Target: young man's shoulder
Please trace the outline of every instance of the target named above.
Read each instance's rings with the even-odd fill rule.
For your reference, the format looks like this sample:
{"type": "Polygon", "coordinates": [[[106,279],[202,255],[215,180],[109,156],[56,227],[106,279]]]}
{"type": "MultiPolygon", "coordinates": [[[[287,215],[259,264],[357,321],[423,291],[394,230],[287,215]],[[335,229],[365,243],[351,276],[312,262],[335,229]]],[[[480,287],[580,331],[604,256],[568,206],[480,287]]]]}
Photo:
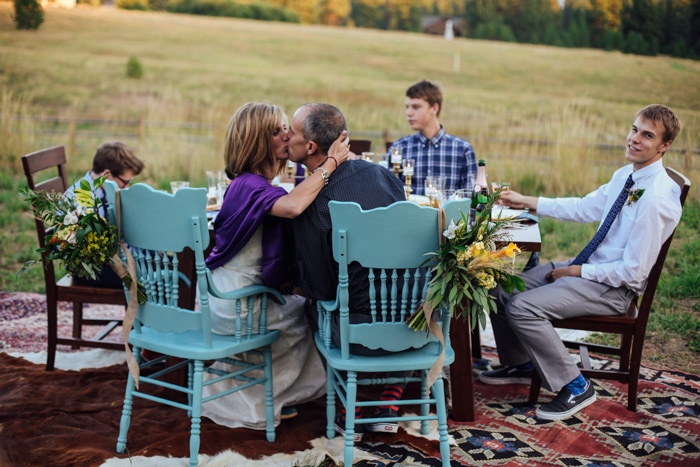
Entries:
{"type": "Polygon", "coordinates": [[[400,138],[392,143],[392,146],[396,146],[403,147],[420,142],[420,132],[417,132],[400,138]]]}
{"type": "Polygon", "coordinates": [[[461,138],[447,133],[448,132],[445,132],[443,137],[445,142],[450,142],[454,144],[460,145],[471,148],[472,147],[470,143],[464,139],[461,138]]]}

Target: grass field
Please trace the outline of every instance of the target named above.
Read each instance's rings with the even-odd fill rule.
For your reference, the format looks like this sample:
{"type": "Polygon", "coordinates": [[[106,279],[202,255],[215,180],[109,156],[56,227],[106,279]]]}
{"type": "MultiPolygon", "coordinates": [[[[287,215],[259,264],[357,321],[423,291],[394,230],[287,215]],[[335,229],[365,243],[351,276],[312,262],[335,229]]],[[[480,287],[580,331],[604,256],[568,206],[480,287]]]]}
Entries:
{"type": "MultiPolygon", "coordinates": [[[[668,262],[671,274],[664,275],[651,330],[659,334],[659,343],[680,342],[680,347],[700,349],[698,266],[700,246],[697,242],[700,156],[691,150],[700,147],[700,62],[666,57],[643,57],[590,49],[570,49],[469,40],[446,41],[441,38],[410,33],[300,25],[85,7],[69,10],[49,8],[39,31],[16,31],[10,17],[13,4],[0,1],[0,290],[42,290],[40,269],[18,280],[13,274],[25,260],[36,256],[32,219],[16,192],[24,185],[18,156],[44,147],[61,144],[69,146],[69,172],[74,178],[88,170],[94,149],[102,140],[121,139],[133,145],[148,165],[140,180],[166,187],[169,180],[183,178],[203,183],[205,170],[221,168],[222,129],[236,108],[245,102],[264,100],[284,106],[290,114],[302,103],[317,101],[333,103],[345,113],[352,133],[389,131],[393,138],[410,131],[403,117],[404,89],[421,78],[438,79],[446,88],[441,120],[449,133],[466,137],[474,146],[478,157],[487,159],[490,180],[510,180],[515,189],[531,194],[565,195],[586,193],[608,179],[613,170],[624,163],[622,149],[603,150],[593,144],[622,145],[636,110],[649,103],[664,103],[677,110],[685,126],[665,160],[666,165],[678,168],[694,181],[690,204],[668,262]],[[40,122],[44,118],[136,120],[158,123],[135,130],[84,121],[72,135],[68,127],[40,122]],[[126,78],[126,62],[132,55],[141,60],[145,73],[141,80],[126,78]],[[184,123],[204,125],[204,130],[183,131],[184,123]]],[[[596,226],[567,224],[543,220],[544,259],[572,257],[591,236],[596,226]]],[[[684,365],[697,357],[661,348],[657,354],[670,353],[684,365]]],[[[382,138],[375,137],[378,152],[382,138]]]]}
{"type": "MultiPolygon", "coordinates": [[[[408,85],[422,78],[441,80],[446,90],[442,120],[449,133],[469,137],[479,157],[487,158],[491,178],[510,178],[527,175],[544,178],[542,189],[554,192],[587,190],[606,178],[620,162],[621,152],[600,152],[586,146],[595,143],[622,145],[635,111],[650,102],[664,103],[676,109],[686,126],[674,148],[683,149],[700,147],[700,62],[662,57],[643,57],[590,49],[571,49],[470,40],[446,41],[438,37],[410,33],[300,25],[85,7],[71,10],[48,8],[45,22],[38,31],[18,31],[13,28],[10,3],[0,2],[0,114],[78,117],[209,123],[224,126],[235,109],[245,101],[264,100],[284,106],[290,113],[304,102],[325,101],[337,105],[347,116],[351,131],[410,131],[403,117],[403,94],[408,85]],[[141,80],[126,78],[125,69],[129,56],[137,56],[146,71],[141,80]],[[515,139],[552,142],[529,145],[511,142],[515,139]],[[455,70],[455,56],[459,56],[459,71],[455,70]]],[[[141,140],[131,141],[149,163],[145,176],[154,179],[167,177],[203,179],[205,169],[220,166],[221,155],[214,148],[199,148],[171,133],[154,131],[141,140]]],[[[7,136],[0,149],[3,162],[17,169],[17,155],[36,149],[37,133],[25,133],[23,138],[7,136]]],[[[71,157],[70,168],[76,175],[87,167],[97,141],[92,140],[71,157]]],[[[671,153],[670,165],[685,165],[685,154],[671,153]]],[[[68,143],[66,134],[53,136],[56,143],[68,143]]],[[[6,120],[0,128],[12,127],[6,120]]]]}

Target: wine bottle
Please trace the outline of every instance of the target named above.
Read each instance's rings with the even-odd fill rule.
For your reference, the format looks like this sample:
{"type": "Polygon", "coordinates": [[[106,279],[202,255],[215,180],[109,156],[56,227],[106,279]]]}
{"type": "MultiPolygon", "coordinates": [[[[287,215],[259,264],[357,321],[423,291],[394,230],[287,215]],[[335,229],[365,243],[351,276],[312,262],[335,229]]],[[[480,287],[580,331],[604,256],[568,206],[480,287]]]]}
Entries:
{"type": "Polygon", "coordinates": [[[479,195],[482,194],[486,196],[488,201],[489,195],[489,190],[487,181],[486,170],[486,162],[482,159],[478,161],[477,172],[471,200],[472,209],[476,207],[479,202],[479,195]]]}

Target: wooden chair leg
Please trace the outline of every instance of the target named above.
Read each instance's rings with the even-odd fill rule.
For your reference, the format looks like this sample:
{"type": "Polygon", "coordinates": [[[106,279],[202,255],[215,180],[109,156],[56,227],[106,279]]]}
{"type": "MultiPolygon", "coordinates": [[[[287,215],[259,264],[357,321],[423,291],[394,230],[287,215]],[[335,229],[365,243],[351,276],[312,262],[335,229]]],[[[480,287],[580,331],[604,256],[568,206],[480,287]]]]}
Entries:
{"type": "Polygon", "coordinates": [[[345,438],[344,457],[344,465],[349,466],[353,466],[355,423],[355,415],[357,396],[357,373],[353,371],[347,371],[347,391],[345,409],[346,407],[346,424],[345,428],[346,432],[345,438]]]}
{"type": "Polygon", "coordinates": [[[628,372],[630,369],[630,358],[632,345],[634,344],[634,340],[633,335],[629,334],[621,334],[620,336],[621,342],[620,347],[621,351],[620,362],[620,371],[624,372],[628,372]]]}
{"type": "Polygon", "coordinates": [[[640,372],[641,362],[644,341],[643,338],[635,340],[632,345],[631,359],[630,364],[628,378],[628,409],[633,412],[637,412],[637,403],[638,385],[640,372]]]}
{"type": "Polygon", "coordinates": [[[48,331],[47,340],[47,357],[46,370],[50,371],[54,370],[57,341],[57,301],[48,296],[47,297],[47,327],[48,331]]]}
{"type": "Polygon", "coordinates": [[[335,437],[334,423],[336,411],[336,393],[334,385],[335,377],[332,367],[328,364],[326,364],[327,383],[326,418],[326,436],[329,440],[335,437]]]}
{"type": "Polygon", "coordinates": [[[533,374],[532,382],[531,383],[529,396],[528,403],[533,406],[537,404],[540,391],[541,387],[541,378],[538,372],[536,370],[533,374]]]}
{"type": "MultiPolygon", "coordinates": [[[[72,336],[77,339],[81,339],[82,335],[83,306],[82,302],[73,302],[73,325],[72,336]]],[[[72,349],[79,349],[80,345],[76,343],[72,345],[72,349]]]]}

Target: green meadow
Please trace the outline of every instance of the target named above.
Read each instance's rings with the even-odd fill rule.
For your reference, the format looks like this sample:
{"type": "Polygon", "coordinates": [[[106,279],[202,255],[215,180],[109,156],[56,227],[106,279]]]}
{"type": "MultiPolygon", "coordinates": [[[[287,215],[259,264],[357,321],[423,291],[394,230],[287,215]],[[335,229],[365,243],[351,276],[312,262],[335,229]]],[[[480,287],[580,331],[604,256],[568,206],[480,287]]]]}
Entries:
{"type": "MultiPolygon", "coordinates": [[[[667,57],[644,57],[591,49],[572,49],[461,39],[452,40],[412,33],[265,22],[89,7],[46,10],[44,23],[38,31],[17,31],[11,19],[12,3],[0,2],[0,255],[0,290],[42,290],[41,269],[17,279],[14,274],[27,259],[38,257],[31,216],[16,192],[24,185],[19,156],[47,146],[67,145],[69,173],[75,179],[89,168],[94,149],[101,141],[119,139],[131,144],[148,165],[140,180],[165,188],[170,180],[185,178],[203,186],[205,170],[221,169],[224,129],[235,108],[248,101],[266,101],[283,106],[289,114],[305,102],[329,102],[339,107],[347,116],[351,137],[373,140],[375,150],[410,131],[403,116],[404,91],[411,84],[423,78],[440,80],[445,89],[441,120],[448,132],[467,138],[487,165],[490,180],[510,180],[514,189],[531,194],[552,195],[584,194],[608,179],[613,170],[625,163],[623,145],[636,110],[650,103],[663,103],[675,109],[685,126],[665,158],[665,164],[679,169],[694,181],[689,204],[667,265],[671,270],[664,276],[657,303],[658,327],[659,343],[682,336],[684,347],[700,350],[700,336],[697,239],[700,149],[700,62],[667,57]],[[140,79],[126,77],[126,63],[135,56],[145,71],[140,79]]],[[[543,219],[543,260],[574,256],[596,228],[592,225],[573,226],[543,219]]]]}

